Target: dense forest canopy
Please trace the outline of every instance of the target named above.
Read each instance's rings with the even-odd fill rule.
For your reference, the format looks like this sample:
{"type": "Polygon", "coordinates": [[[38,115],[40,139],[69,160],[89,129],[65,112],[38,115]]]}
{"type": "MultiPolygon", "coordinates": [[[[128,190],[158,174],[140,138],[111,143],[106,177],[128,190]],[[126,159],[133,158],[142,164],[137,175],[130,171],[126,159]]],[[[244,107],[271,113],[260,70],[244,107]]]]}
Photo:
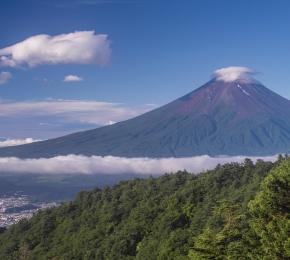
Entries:
{"type": "Polygon", "coordinates": [[[139,179],[121,182],[113,187],[79,193],[75,200],[55,208],[38,212],[31,220],[26,220],[3,231],[0,235],[0,259],[140,259],[144,260],[163,259],[290,259],[290,160],[281,156],[276,163],[258,161],[255,165],[249,158],[242,164],[233,163],[218,166],[213,170],[196,175],[185,172],[165,175],[157,178],[139,179]]]}

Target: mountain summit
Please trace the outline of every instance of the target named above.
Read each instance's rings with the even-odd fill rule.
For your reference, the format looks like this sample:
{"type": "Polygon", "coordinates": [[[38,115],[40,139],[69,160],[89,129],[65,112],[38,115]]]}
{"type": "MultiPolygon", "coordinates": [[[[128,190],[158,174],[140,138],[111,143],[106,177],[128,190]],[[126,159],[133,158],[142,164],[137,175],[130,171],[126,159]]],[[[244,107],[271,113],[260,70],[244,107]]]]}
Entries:
{"type": "Polygon", "coordinates": [[[0,148],[0,157],[14,156],[24,158],[36,158],[72,154],[131,157],[184,157],[207,154],[212,156],[221,155],[269,155],[290,152],[290,101],[269,90],[253,78],[253,71],[244,67],[230,67],[216,70],[212,79],[206,84],[186,95],[166,105],[137,117],[129,120],[91,130],[81,132],[50,140],[12,147],[0,148]]]}

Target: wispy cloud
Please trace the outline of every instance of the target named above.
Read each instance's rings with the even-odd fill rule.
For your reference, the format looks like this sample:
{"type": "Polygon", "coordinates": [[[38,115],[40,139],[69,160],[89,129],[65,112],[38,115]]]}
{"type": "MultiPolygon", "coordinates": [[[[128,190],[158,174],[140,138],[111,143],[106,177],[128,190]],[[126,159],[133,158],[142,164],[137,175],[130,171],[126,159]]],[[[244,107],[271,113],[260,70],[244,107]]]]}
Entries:
{"type": "Polygon", "coordinates": [[[7,83],[12,77],[12,74],[10,72],[6,72],[2,71],[4,72],[0,72],[0,85],[3,84],[7,83]]]}
{"type": "Polygon", "coordinates": [[[78,82],[83,81],[83,78],[79,76],[75,75],[69,75],[65,76],[65,77],[63,81],[66,82],[78,82]]]}
{"type": "MultiPolygon", "coordinates": [[[[226,157],[209,157],[208,155],[186,158],[168,158],[160,159],[138,158],[125,158],[109,156],[102,157],[98,156],[94,156],[88,157],[76,155],[69,155],[65,156],[60,156],[52,158],[32,159],[6,158],[0,158],[0,173],[5,173],[9,172],[14,173],[56,174],[122,174],[126,173],[143,174],[161,174],[174,172],[185,169],[193,173],[198,173],[205,170],[212,169],[217,165],[232,162],[243,162],[246,157],[244,156],[226,157]]],[[[268,161],[275,161],[278,156],[270,156],[268,157],[249,157],[254,161],[261,159],[268,161]]]]}
{"type": "Polygon", "coordinates": [[[19,145],[26,144],[38,141],[39,141],[41,140],[36,140],[32,138],[26,138],[24,139],[9,139],[1,141],[0,142],[0,147],[14,146],[19,145]]]}
{"type": "Polygon", "coordinates": [[[68,122],[84,122],[99,125],[105,125],[111,122],[117,122],[131,118],[152,109],[150,106],[142,106],[134,108],[126,106],[123,104],[97,101],[83,100],[58,100],[50,99],[52,100],[34,101],[12,102],[0,102],[0,118],[12,116],[17,117],[26,117],[53,116],[56,118],[61,118],[68,122]]]}
{"type": "Polygon", "coordinates": [[[109,62],[111,52],[110,43],[106,34],[97,34],[93,31],[78,31],[76,32],[52,36],[44,34],[33,36],[13,45],[0,49],[0,66],[5,67],[17,67],[26,66],[33,67],[44,64],[48,64],[52,65],[59,64],[95,64],[104,65],[109,62]]]}
{"type": "Polygon", "coordinates": [[[100,126],[107,125],[134,117],[157,107],[150,105],[130,106],[123,104],[89,100],[59,100],[53,99],[34,101],[4,101],[0,99],[0,136],[3,136],[14,139],[33,137],[37,139],[46,139],[55,137],[78,131],[95,128],[100,126]]]}

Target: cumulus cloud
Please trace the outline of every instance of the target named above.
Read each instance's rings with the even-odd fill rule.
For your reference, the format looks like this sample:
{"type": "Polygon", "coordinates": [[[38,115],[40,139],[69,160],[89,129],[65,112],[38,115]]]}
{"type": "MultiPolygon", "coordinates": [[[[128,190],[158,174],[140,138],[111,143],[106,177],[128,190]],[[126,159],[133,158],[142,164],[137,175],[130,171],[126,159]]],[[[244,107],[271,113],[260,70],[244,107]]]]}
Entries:
{"type": "MultiPolygon", "coordinates": [[[[8,158],[0,158],[0,172],[5,173],[9,172],[14,173],[56,174],[122,174],[126,173],[139,174],[161,174],[174,172],[185,169],[193,173],[198,173],[205,170],[212,169],[218,164],[222,164],[232,162],[243,162],[246,157],[245,156],[223,157],[210,157],[206,155],[187,158],[166,158],[160,159],[138,158],[127,158],[108,156],[103,157],[99,156],[93,156],[89,157],[77,155],[68,155],[66,156],[59,156],[52,158],[30,159],[8,158]]],[[[262,159],[268,161],[275,161],[278,156],[270,156],[268,157],[251,157],[252,160],[262,159]]]]}
{"type": "Polygon", "coordinates": [[[255,71],[249,68],[245,67],[232,66],[230,67],[222,68],[215,71],[213,77],[217,80],[221,81],[228,82],[234,81],[240,79],[238,80],[249,81],[254,81],[252,75],[255,74],[255,71]]]}
{"type": "Polygon", "coordinates": [[[24,139],[9,139],[1,141],[0,142],[0,147],[14,146],[19,145],[26,144],[38,141],[39,141],[41,140],[37,140],[32,138],[26,138],[24,139]]]}
{"type": "Polygon", "coordinates": [[[44,64],[96,64],[103,65],[109,62],[111,52],[110,43],[106,34],[96,34],[95,31],[78,31],[76,32],[52,36],[44,34],[32,36],[22,41],[8,47],[0,49],[0,66],[9,67],[17,67],[26,66],[33,67],[44,64]]]}
{"type": "Polygon", "coordinates": [[[0,72],[0,85],[3,84],[7,83],[12,77],[12,74],[9,72],[2,71],[4,72],[0,72]]]}
{"type": "Polygon", "coordinates": [[[66,82],[76,82],[83,81],[83,78],[76,75],[69,75],[65,76],[65,77],[63,81],[66,82]]]}

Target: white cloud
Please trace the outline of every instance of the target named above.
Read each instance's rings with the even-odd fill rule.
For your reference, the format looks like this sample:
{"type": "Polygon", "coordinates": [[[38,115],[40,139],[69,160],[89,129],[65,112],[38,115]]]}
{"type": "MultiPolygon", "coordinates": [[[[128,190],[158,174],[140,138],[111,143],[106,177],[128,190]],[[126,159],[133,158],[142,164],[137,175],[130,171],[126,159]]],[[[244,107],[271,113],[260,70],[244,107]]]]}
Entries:
{"type": "Polygon", "coordinates": [[[33,36],[13,45],[0,49],[0,65],[6,67],[17,67],[26,66],[33,67],[44,64],[95,64],[104,65],[109,61],[111,52],[110,43],[106,34],[97,34],[93,31],[79,31],[71,33],[53,36],[42,34],[33,36]]]}
{"type": "Polygon", "coordinates": [[[106,125],[112,125],[116,123],[115,121],[111,121],[110,119],[109,123],[108,121],[106,125]]]}
{"type": "Polygon", "coordinates": [[[111,122],[119,122],[136,116],[152,109],[152,107],[145,106],[135,107],[129,107],[122,104],[97,101],[81,100],[58,100],[50,99],[52,100],[34,101],[12,102],[4,102],[0,100],[0,119],[5,117],[18,119],[19,118],[37,118],[41,117],[42,121],[44,121],[46,117],[53,117],[55,121],[74,122],[78,122],[99,125],[105,125],[111,122]]]}
{"type": "Polygon", "coordinates": [[[65,76],[65,77],[63,81],[66,82],[76,82],[83,81],[83,78],[76,75],[69,75],[65,76]]]}
{"type": "Polygon", "coordinates": [[[2,71],[4,72],[0,72],[0,85],[3,84],[7,83],[12,77],[12,74],[9,72],[2,71]]]}
{"type": "MultiPolygon", "coordinates": [[[[230,162],[243,162],[245,158],[250,158],[245,156],[223,157],[210,157],[206,155],[186,158],[168,158],[160,159],[138,158],[125,158],[109,156],[102,157],[100,156],[93,156],[89,157],[77,155],[68,155],[66,156],[59,156],[52,158],[30,159],[8,158],[0,158],[0,173],[24,173],[47,174],[122,174],[126,173],[145,174],[159,174],[175,172],[179,170],[188,170],[189,172],[198,173],[205,170],[212,169],[218,164],[222,164],[230,162]]],[[[254,162],[258,159],[262,159],[266,161],[275,161],[278,156],[271,156],[267,157],[250,157],[254,162]]]]}
{"type": "Polygon", "coordinates": [[[232,66],[230,67],[222,68],[215,71],[214,72],[214,78],[221,81],[228,82],[234,81],[240,79],[238,80],[251,81],[256,81],[251,77],[254,73],[255,75],[255,71],[249,68],[245,67],[242,67],[232,66]]]}
{"type": "Polygon", "coordinates": [[[32,138],[26,138],[24,139],[9,139],[2,141],[0,141],[0,147],[13,146],[19,145],[26,144],[38,141],[39,141],[41,140],[36,140],[32,138]]]}

